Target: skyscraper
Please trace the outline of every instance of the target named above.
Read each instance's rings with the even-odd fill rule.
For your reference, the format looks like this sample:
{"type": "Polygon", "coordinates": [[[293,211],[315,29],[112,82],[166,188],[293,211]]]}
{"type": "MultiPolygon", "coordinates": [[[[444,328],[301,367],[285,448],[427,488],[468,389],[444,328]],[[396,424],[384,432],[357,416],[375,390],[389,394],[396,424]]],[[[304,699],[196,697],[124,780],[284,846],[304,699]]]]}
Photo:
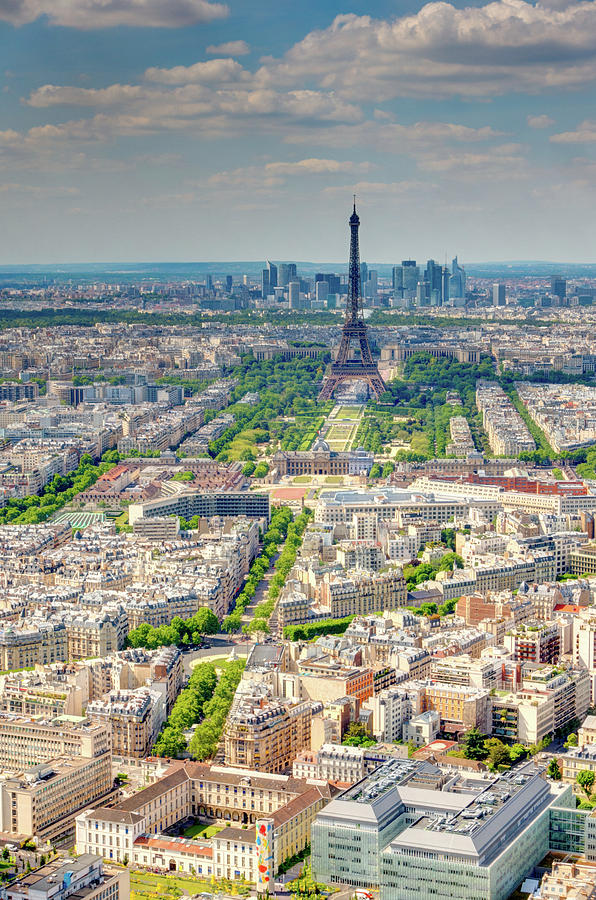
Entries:
{"type": "Polygon", "coordinates": [[[297,268],[295,263],[282,263],[279,265],[278,276],[278,286],[286,287],[290,281],[295,279],[297,274],[297,268]]]}
{"type": "Polygon", "coordinates": [[[420,270],[415,260],[403,260],[400,266],[393,266],[392,279],[392,283],[395,297],[400,298],[405,297],[411,299],[415,296],[418,282],[420,279],[420,270]]]}
{"type": "Polygon", "coordinates": [[[319,280],[315,282],[316,301],[326,301],[330,292],[329,289],[329,283],[325,280],[319,280]]]}
{"type": "Polygon", "coordinates": [[[428,260],[424,275],[424,279],[428,284],[429,298],[432,305],[441,305],[442,301],[443,287],[442,266],[431,259],[428,260]]]}
{"type": "Polygon", "coordinates": [[[465,298],[466,278],[465,271],[463,267],[459,265],[457,256],[452,259],[451,275],[449,282],[449,287],[450,297],[454,299],[461,299],[465,298]]]}
{"type": "Polygon", "coordinates": [[[499,283],[495,283],[493,286],[493,306],[504,306],[506,303],[506,288],[505,284],[499,283]]]}
{"type": "Polygon", "coordinates": [[[561,301],[565,299],[567,290],[566,279],[559,275],[552,275],[551,278],[551,294],[558,297],[561,301]]]}
{"type": "Polygon", "coordinates": [[[266,267],[268,271],[269,279],[269,286],[271,289],[277,286],[278,282],[278,270],[276,265],[267,260],[266,267]]]}
{"type": "Polygon", "coordinates": [[[363,294],[366,299],[376,300],[378,291],[378,274],[377,270],[369,270],[367,279],[363,284],[363,294]]]}
{"type": "Polygon", "coordinates": [[[264,268],[262,271],[262,284],[261,293],[263,300],[270,295],[271,291],[270,276],[270,272],[269,268],[264,268]]]}
{"type": "Polygon", "coordinates": [[[289,309],[300,309],[300,282],[296,280],[293,280],[288,283],[288,293],[289,309]]]}
{"type": "Polygon", "coordinates": [[[364,286],[368,279],[368,266],[366,262],[362,262],[360,265],[360,279],[361,291],[363,294],[364,286]]]}
{"type": "Polygon", "coordinates": [[[447,266],[442,267],[442,277],[441,300],[443,305],[448,304],[450,299],[450,272],[447,266]]]}
{"type": "Polygon", "coordinates": [[[338,294],[341,293],[341,279],[339,275],[332,273],[317,273],[315,276],[315,284],[323,281],[328,283],[329,289],[329,293],[334,293],[338,294]]]}

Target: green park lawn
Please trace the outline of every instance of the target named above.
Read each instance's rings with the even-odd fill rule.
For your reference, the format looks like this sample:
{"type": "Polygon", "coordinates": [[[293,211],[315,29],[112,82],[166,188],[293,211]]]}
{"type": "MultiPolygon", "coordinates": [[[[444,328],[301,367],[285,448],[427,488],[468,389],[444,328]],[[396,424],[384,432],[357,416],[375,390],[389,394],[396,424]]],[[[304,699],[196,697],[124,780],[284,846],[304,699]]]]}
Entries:
{"type": "Polygon", "coordinates": [[[189,875],[167,874],[159,875],[142,871],[130,871],[131,900],[159,900],[159,898],[180,898],[184,892],[190,895],[202,892],[210,892],[221,891],[237,893],[245,896],[251,892],[248,884],[239,884],[221,878],[216,881],[209,878],[194,878],[189,875]]]}
{"type": "Polygon", "coordinates": [[[341,406],[336,415],[334,420],[349,419],[356,419],[360,416],[362,411],[360,407],[341,406]]]}
{"type": "Polygon", "coordinates": [[[256,457],[259,455],[259,447],[266,446],[257,444],[255,439],[257,435],[262,434],[258,429],[245,429],[238,434],[233,440],[227,450],[230,461],[237,461],[241,459],[245,451],[249,449],[253,451],[256,457]]]}
{"type": "Polygon", "coordinates": [[[184,836],[190,838],[201,837],[207,839],[212,837],[220,831],[222,830],[223,826],[204,824],[206,823],[196,823],[184,830],[184,836]]]}

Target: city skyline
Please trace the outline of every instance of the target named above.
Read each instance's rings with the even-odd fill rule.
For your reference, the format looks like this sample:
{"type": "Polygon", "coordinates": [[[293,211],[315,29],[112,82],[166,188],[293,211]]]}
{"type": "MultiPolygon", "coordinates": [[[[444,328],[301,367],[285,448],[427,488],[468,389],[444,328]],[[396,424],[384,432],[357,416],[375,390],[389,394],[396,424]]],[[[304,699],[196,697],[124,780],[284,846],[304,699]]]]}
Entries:
{"type": "Polygon", "coordinates": [[[4,56],[0,84],[0,188],[3,237],[0,264],[256,259],[344,260],[339,223],[355,189],[366,230],[362,258],[392,264],[406,257],[494,261],[531,259],[588,262],[591,258],[595,126],[586,110],[596,72],[596,3],[570,0],[433,3],[375,3],[305,2],[293,18],[271,0],[260,0],[248,11],[236,3],[182,0],[167,6],[155,0],[121,0],[117,3],[22,0],[0,4],[0,39],[4,56]]]}

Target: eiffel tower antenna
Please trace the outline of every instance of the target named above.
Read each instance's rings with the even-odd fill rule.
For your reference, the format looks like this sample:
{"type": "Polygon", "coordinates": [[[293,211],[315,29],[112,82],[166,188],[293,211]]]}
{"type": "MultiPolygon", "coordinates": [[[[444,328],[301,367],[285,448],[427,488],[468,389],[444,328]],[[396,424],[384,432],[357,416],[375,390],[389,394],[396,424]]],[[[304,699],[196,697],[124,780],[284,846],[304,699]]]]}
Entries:
{"type": "Polygon", "coordinates": [[[349,219],[350,239],[348,294],[345,317],[340,345],[336,359],[331,365],[320,392],[319,400],[328,400],[340,384],[347,381],[365,381],[368,385],[370,394],[378,399],[387,389],[372,355],[368,338],[367,327],[363,317],[360,284],[359,233],[360,220],[356,210],[356,195],[354,194],[353,212],[349,219]],[[360,357],[356,356],[352,347],[353,343],[360,346],[360,357]]]}

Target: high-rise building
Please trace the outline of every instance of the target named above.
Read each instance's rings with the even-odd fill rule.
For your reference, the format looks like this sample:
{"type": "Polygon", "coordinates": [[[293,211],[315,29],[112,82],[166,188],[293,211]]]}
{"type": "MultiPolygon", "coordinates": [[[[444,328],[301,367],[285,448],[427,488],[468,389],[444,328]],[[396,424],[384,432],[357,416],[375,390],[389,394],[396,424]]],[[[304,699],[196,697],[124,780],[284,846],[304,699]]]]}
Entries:
{"type": "Polygon", "coordinates": [[[427,306],[430,302],[430,285],[427,280],[417,282],[416,291],[416,306],[427,306]]]}
{"type": "Polygon", "coordinates": [[[451,277],[449,269],[445,266],[442,270],[442,280],[441,299],[443,305],[448,303],[450,299],[450,277],[451,277]]]}
{"type": "Polygon", "coordinates": [[[271,292],[270,273],[269,268],[265,268],[262,270],[261,291],[261,295],[264,300],[271,292]]]}
{"type": "Polygon", "coordinates": [[[233,277],[230,275],[226,275],[225,280],[226,290],[227,292],[231,292],[233,284],[233,277]]]}
{"type": "Polygon", "coordinates": [[[378,286],[378,272],[375,270],[369,270],[367,279],[363,284],[363,288],[364,298],[374,300],[377,298],[378,286]]]}
{"type": "Polygon", "coordinates": [[[361,291],[363,291],[363,288],[366,283],[368,279],[368,266],[366,262],[362,262],[360,265],[360,279],[361,291]]]}
{"type": "Polygon", "coordinates": [[[565,299],[567,290],[566,279],[559,275],[552,275],[551,278],[551,294],[558,297],[561,301],[565,299]]]}
{"type": "Polygon", "coordinates": [[[505,284],[499,283],[495,283],[493,286],[493,306],[502,306],[506,305],[506,288],[505,284]]]}
{"type": "Polygon", "coordinates": [[[449,287],[450,297],[453,299],[461,299],[465,298],[466,276],[464,268],[459,265],[457,256],[452,259],[451,276],[449,282],[449,287]]]}
{"type": "Polygon", "coordinates": [[[289,305],[290,309],[300,309],[300,282],[296,280],[288,282],[288,297],[289,305]]]}
{"type": "Polygon", "coordinates": [[[424,274],[424,279],[429,285],[429,297],[432,305],[441,305],[442,300],[443,278],[443,267],[431,259],[429,259],[424,274]]]}
{"type": "Polygon", "coordinates": [[[276,265],[271,262],[272,261],[267,260],[266,267],[268,274],[268,279],[269,287],[272,288],[276,287],[278,283],[278,270],[276,265]]]}
{"type": "Polygon", "coordinates": [[[329,282],[322,280],[318,280],[320,281],[316,281],[315,288],[315,296],[317,301],[326,301],[328,297],[329,293],[329,282]]]}
{"type": "Polygon", "coordinates": [[[420,270],[415,260],[403,260],[400,266],[393,266],[392,277],[392,284],[395,298],[401,298],[403,297],[411,299],[415,296],[417,285],[420,279],[420,270]]]}
{"type": "Polygon", "coordinates": [[[317,273],[315,276],[315,284],[321,281],[327,282],[329,286],[329,293],[337,294],[341,293],[341,278],[339,275],[332,273],[317,273]]]}
{"type": "Polygon", "coordinates": [[[279,286],[286,287],[289,283],[291,281],[295,279],[297,274],[297,268],[295,263],[280,263],[278,271],[278,278],[277,285],[279,286]]]}

